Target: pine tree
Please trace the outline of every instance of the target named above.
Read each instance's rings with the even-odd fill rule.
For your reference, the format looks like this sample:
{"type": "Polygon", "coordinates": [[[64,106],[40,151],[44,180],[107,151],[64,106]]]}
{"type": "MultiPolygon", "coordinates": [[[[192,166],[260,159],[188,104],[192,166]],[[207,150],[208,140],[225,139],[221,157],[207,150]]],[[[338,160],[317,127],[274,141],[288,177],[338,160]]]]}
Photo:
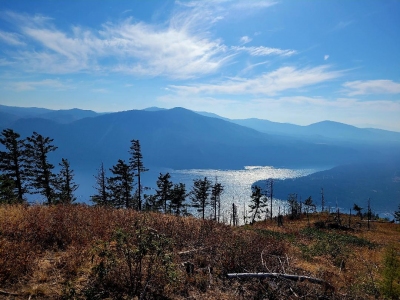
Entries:
{"type": "Polygon", "coordinates": [[[53,172],[54,166],[48,160],[48,155],[58,148],[52,144],[53,140],[48,137],[44,137],[38,133],[34,132],[31,137],[27,138],[26,148],[28,161],[27,169],[32,188],[34,189],[34,193],[39,193],[46,197],[48,205],[53,204],[55,195],[55,184],[56,176],[53,172]]]}
{"type": "Polygon", "coordinates": [[[18,196],[15,192],[15,181],[7,176],[7,175],[0,174],[0,204],[12,204],[17,203],[19,202],[18,197],[18,196]]]}
{"type": "Polygon", "coordinates": [[[141,195],[142,190],[141,179],[141,173],[149,170],[145,168],[143,164],[143,158],[141,152],[141,148],[139,140],[131,140],[131,145],[129,153],[131,154],[130,160],[130,166],[134,173],[134,174],[138,179],[138,186],[137,190],[138,200],[138,210],[142,210],[141,195]]]}
{"type": "Polygon", "coordinates": [[[255,219],[261,219],[262,215],[262,214],[266,212],[266,207],[267,205],[266,200],[261,191],[261,188],[257,186],[253,186],[252,188],[251,203],[249,204],[250,212],[248,213],[252,214],[251,219],[251,224],[255,223],[255,219]]]}
{"type": "Polygon", "coordinates": [[[164,174],[164,176],[161,172],[160,174],[157,181],[157,185],[158,189],[156,191],[156,195],[155,195],[157,200],[158,206],[163,208],[165,214],[166,212],[167,214],[168,205],[168,201],[172,200],[171,199],[172,190],[173,184],[170,180],[171,177],[169,173],[164,174]]]}
{"type": "Polygon", "coordinates": [[[98,173],[95,177],[96,181],[95,189],[97,193],[96,194],[91,196],[92,202],[93,202],[97,205],[102,206],[107,206],[111,205],[110,200],[109,194],[107,188],[107,181],[106,172],[104,168],[104,164],[102,162],[99,170],[98,168],[98,173]]]}
{"type": "Polygon", "coordinates": [[[297,196],[298,195],[293,193],[288,195],[288,202],[290,214],[290,218],[293,219],[295,219],[299,217],[301,212],[301,205],[298,200],[297,196]]]}
{"type": "Polygon", "coordinates": [[[108,188],[110,192],[110,197],[111,205],[118,208],[122,207],[129,208],[134,208],[134,196],[133,198],[132,193],[134,186],[134,179],[133,175],[130,171],[130,166],[126,164],[123,160],[119,159],[117,164],[110,169],[113,175],[112,177],[108,178],[108,188]]]}
{"type": "Polygon", "coordinates": [[[308,222],[308,226],[310,226],[310,222],[309,215],[310,210],[313,209],[315,210],[315,206],[314,204],[311,196],[310,196],[304,201],[304,205],[306,206],[306,211],[308,222]]]}
{"type": "Polygon", "coordinates": [[[7,151],[0,151],[0,172],[8,178],[8,179],[13,181],[15,183],[12,184],[14,193],[17,195],[18,202],[20,203],[24,202],[24,195],[27,191],[27,189],[23,182],[26,180],[26,173],[25,169],[26,163],[25,141],[22,139],[20,139],[20,135],[11,129],[4,129],[0,135],[0,142],[4,147],[7,151]]]}
{"type": "Polygon", "coordinates": [[[271,178],[267,180],[267,189],[269,193],[270,197],[270,218],[272,221],[273,215],[273,184],[274,182],[272,178],[271,178]]]}
{"type": "Polygon", "coordinates": [[[219,223],[220,213],[221,200],[220,197],[224,190],[224,188],[222,184],[217,182],[217,178],[214,184],[211,189],[211,196],[210,201],[211,199],[211,205],[213,210],[214,216],[214,220],[218,221],[219,223]]]}
{"type": "Polygon", "coordinates": [[[176,215],[181,215],[185,210],[186,206],[184,203],[186,199],[187,194],[185,184],[181,183],[177,184],[174,184],[171,195],[170,207],[171,213],[172,213],[176,215]]]}
{"type": "Polygon", "coordinates": [[[58,195],[57,203],[64,204],[70,204],[76,201],[76,196],[75,198],[74,193],[79,186],[75,183],[73,178],[75,173],[71,170],[69,160],[62,158],[62,162],[59,164],[61,167],[60,173],[58,174],[56,183],[58,195]]]}
{"type": "Polygon", "coordinates": [[[209,191],[211,187],[211,183],[206,177],[203,179],[197,179],[193,180],[193,185],[192,190],[190,194],[190,198],[192,201],[192,206],[198,209],[196,210],[202,214],[202,219],[205,219],[205,210],[208,204],[210,203],[208,201],[209,191]]]}
{"type": "Polygon", "coordinates": [[[357,212],[357,213],[356,215],[360,217],[361,221],[363,218],[363,216],[361,212],[363,209],[364,208],[362,208],[356,204],[354,202],[353,210],[357,212]]]}
{"type": "Polygon", "coordinates": [[[400,205],[399,203],[398,209],[399,210],[394,212],[394,217],[396,222],[400,223],[400,205]]]}

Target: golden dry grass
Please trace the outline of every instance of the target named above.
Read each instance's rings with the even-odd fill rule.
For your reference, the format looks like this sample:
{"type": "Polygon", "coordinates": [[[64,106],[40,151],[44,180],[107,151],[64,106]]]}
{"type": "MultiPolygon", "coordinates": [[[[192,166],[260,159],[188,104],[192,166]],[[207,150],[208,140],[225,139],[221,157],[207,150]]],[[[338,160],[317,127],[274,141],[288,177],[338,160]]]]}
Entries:
{"type": "MultiPolygon", "coordinates": [[[[0,207],[0,298],[9,299],[127,299],[140,296],[144,299],[289,299],[326,297],[324,299],[383,299],[382,289],[385,249],[393,245],[400,252],[400,225],[387,223],[373,223],[369,231],[364,223],[354,231],[326,230],[315,229],[311,224],[331,218],[326,214],[312,215],[309,228],[307,219],[304,215],[298,220],[284,220],[284,227],[277,227],[273,221],[258,222],[252,226],[232,227],[207,220],[151,213],[139,213],[133,210],[100,208],[82,205],[60,206],[19,206],[5,205],[0,207]],[[282,279],[227,279],[226,274],[237,272],[271,272],[303,275],[323,279],[333,286],[334,290],[307,282],[295,282],[282,279]]],[[[358,220],[353,216],[355,225],[358,220]]]]}

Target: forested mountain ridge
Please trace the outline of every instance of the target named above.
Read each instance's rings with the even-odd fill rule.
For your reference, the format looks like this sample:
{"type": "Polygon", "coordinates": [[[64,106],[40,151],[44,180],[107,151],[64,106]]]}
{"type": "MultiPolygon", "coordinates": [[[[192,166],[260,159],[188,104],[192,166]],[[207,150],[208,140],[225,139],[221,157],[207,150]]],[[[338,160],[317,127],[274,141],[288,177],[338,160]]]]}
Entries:
{"type": "Polygon", "coordinates": [[[34,130],[46,136],[52,137],[59,148],[58,154],[62,157],[68,157],[72,163],[80,165],[79,167],[92,169],[102,161],[106,164],[113,164],[116,160],[127,156],[126,150],[131,138],[140,139],[148,166],[166,167],[178,169],[187,168],[211,168],[232,169],[241,168],[246,165],[300,166],[321,165],[335,165],[369,157],[374,154],[369,150],[333,145],[304,142],[300,140],[270,135],[226,121],[215,118],[206,117],[182,108],[152,111],[136,110],[112,113],[81,119],[67,124],[63,124],[41,118],[23,118],[10,123],[10,127],[23,136],[29,136],[34,130]]]}
{"type": "MultiPolygon", "coordinates": [[[[327,120],[304,126],[287,123],[283,123],[275,122],[263,119],[252,118],[244,119],[230,119],[208,112],[196,111],[197,114],[207,117],[219,119],[227,121],[273,135],[295,138],[312,142],[320,142],[366,143],[370,144],[377,143],[389,143],[400,144],[400,132],[391,131],[373,128],[360,128],[346,124],[327,120]]],[[[97,113],[93,111],[80,109],[54,110],[32,107],[27,108],[23,107],[16,107],[0,105],[0,126],[3,127],[11,126],[16,120],[23,118],[39,118],[51,120],[60,123],[70,123],[84,118],[100,116],[106,113],[97,113]]],[[[142,110],[149,112],[166,111],[167,109],[156,107],[150,107],[142,110]]]]}
{"type": "Polygon", "coordinates": [[[393,143],[400,144],[400,133],[391,131],[371,128],[360,128],[347,124],[331,121],[323,121],[304,126],[297,125],[286,123],[280,123],[257,119],[236,119],[231,121],[238,124],[252,128],[264,133],[287,136],[300,137],[304,139],[325,142],[329,141],[349,143],[366,143],[370,144],[379,143],[393,143]]]}
{"type": "Polygon", "coordinates": [[[16,107],[0,105],[0,116],[3,122],[0,122],[0,126],[9,126],[15,121],[19,119],[26,118],[28,119],[33,118],[38,118],[55,121],[57,123],[70,123],[77,120],[89,117],[94,117],[102,114],[89,110],[85,110],[74,108],[75,109],[57,110],[53,110],[41,108],[33,107],[26,108],[24,107],[16,107]],[[9,116],[4,121],[3,117],[5,116],[9,116]]]}

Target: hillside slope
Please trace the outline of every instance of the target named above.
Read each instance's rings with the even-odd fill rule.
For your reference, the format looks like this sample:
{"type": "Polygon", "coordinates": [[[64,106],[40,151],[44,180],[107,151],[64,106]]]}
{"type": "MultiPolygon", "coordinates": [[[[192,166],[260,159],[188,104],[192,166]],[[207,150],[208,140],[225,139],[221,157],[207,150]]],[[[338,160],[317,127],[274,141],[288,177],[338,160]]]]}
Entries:
{"type": "MultiPolygon", "coordinates": [[[[396,299],[400,294],[399,275],[392,269],[399,260],[395,255],[400,249],[398,239],[400,225],[387,223],[373,223],[368,231],[366,224],[358,225],[359,219],[353,216],[350,223],[351,229],[345,232],[317,229],[313,227],[314,222],[329,221],[330,216],[326,214],[311,216],[309,228],[306,216],[294,221],[284,218],[282,227],[277,227],[275,222],[259,222],[251,226],[233,227],[207,220],[145,212],[78,205],[42,206],[0,206],[0,299],[219,299],[358,299],[396,299]],[[234,277],[228,280],[227,273],[251,273],[264,272],[302,276],[318,280],[290,280],[279,277],[265,279],[241,279],[234,277]],[[388,257],[394,264],[388,264],[388,257]]],[[[348,220],[348,216],[342,215],[343,220],[348,220]]]]}

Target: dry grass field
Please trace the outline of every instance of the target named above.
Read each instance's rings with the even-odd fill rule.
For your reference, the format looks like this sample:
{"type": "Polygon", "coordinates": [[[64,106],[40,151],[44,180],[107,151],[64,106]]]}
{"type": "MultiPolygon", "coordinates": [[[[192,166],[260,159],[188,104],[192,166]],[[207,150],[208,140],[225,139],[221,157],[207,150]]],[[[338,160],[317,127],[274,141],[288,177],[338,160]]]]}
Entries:
{"type": "Polygon", "coordinates": [[[373,222],[368,230],[367,224],[356,217],[340,216],[343,224],[351,229],[329,229],[327,224],[332,224],[332,217],[327,214],[312,214],[309,222],[305,215],[297,220],[284,219],[284,225],[279,227],[272,221],[259,222],[251,226],[232,227],[212,221],[154,213],[140,213],[133,210],[100,208],[81,205],[57,206],[0,206],[0,299],[400,299],[400,224],[373,222]],[[258,273],[256,272],[286,274],[310,277],[321,281],[303,280],[292,280],[279,276],[272,278],[227,278],[228,273],[258,273]]]}

